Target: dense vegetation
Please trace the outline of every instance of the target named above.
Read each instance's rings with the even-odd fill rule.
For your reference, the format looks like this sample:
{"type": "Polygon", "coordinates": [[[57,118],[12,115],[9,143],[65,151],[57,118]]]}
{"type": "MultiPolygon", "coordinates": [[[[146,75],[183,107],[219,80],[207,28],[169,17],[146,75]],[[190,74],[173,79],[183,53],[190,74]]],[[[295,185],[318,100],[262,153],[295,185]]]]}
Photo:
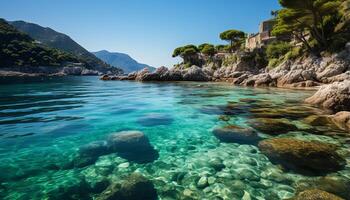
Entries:
{"type": "Polygon", "coordinates": [[[273,34],[277,35],[291,35],[304,44],[302,45],[309,53],[318,54],[323,51],[335,52],[341,50],[345,44],[350,39],[350,35],[348,26],[349,20],[349,0],[278,0],[283,8],[277,13],[277,23],[273,30],[273,34]]]}
{"type": "Polygon", "coordinates": [[[39,45],[30,37],[26,34],[20,32],[10,25],[4,20],[0,18],[0,67],[25,66],[57,66],[62,64],[66,62],[78,62],[78,59],[73,56],[72,55],[59,50],[45,47],[39,45]]]}
{"type": "Polygon", "coordinates": [[[68,36],[62,33],[57,32],[50,28],[46,28],[35,24],[22,21],[15,21],[13,22],[9,22],[10,24],[20,31],[25,33],[35,40],[40,42],[45,45],[49,47],[63,51],[71,54],[78,58],[80,62],[85,63],[86,67],[93,68],[98,66],[103,67],[110,67],[110,66],[85,49],[73,40],[68,36]]]}

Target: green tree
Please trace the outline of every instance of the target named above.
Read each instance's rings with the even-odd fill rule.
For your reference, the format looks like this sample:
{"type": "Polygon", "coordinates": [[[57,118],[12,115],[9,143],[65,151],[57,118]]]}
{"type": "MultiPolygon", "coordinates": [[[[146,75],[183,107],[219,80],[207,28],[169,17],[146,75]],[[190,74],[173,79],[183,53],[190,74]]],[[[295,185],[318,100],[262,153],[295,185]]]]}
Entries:
{"type": "Polygon", "coordinates": [[[216,51],[215,46],[211,44],[203,43],[205,44],[202,44],[198,46],[198,50],[203,54],[208,56],[211,57],[214,55],[215,55],[216,51]]]}
{"type": "Polygon", "coordinates": [[[339,24],[337,24],[336,28],[336,32],[340,32],[342,30],[348,30],[350,26],[350,0],[344,0],[342,4],[341,5],[340,11],[339,11],[341,16],[341,20],[339,24]]]}
{"type": "Polygon", "coordinates": [[[232,52],[240,46],[244,41],[245,37],[245,33],[241,31],[237,30],[229,30],[222,32],[220,35],[220,39],[230,42],[230,51],[232,52]]]}
{"type": "Polygon", "coordinates": [[[284,9],[278,12],[276,29],[273,33],[278,34],[291,33],[299,39],[311,50],[309,44],[305,39],[305,34],[306,32],[310,34],[311,38],[315,40],[317,44],[316,47],[322,50],[326,49],[329,43],[329,41],[333,33],[331,32],[327,32],[326,29],[327,20],[333,16],[331,15],[337,15],[341,0],[279,0],[279,2],[284,9]]]}
{"type": "Polygon", "coordinates": [[[198,49],[195,45],[188,45],[180,47],[179,47],[175,49],[172,56],[175,57],[180,56],[184,61],[184,63],[189,63],[193,64],[196,63],[196,58],[197,60],[199,50],[198,49]]]}

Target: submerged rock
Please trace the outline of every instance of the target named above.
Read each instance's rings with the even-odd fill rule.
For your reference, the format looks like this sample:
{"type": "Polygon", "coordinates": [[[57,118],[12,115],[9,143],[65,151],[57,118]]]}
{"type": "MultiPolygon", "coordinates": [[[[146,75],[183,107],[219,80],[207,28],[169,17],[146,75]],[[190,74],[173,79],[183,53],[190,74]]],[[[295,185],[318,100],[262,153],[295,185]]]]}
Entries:
{"type": "Polygon", "coordinates": [[[222,128],[217,128],[213,130],[213,133],[220,141],[225,142],[231,142],[247,144],[248,143],[254,143],[259,140],[259,138],[258,134],[254,130],[250,128],[246,128],[235,126],[226,126],[222,128]]]}
{"type": "Polygon", "coordinates": [[[348,80],[341,82],[337,82],[327,85],[321,87],[314,95],[304,100],[308,103],[312,104],[319,105],[327,109],[330,109],[334,111],[350,111],[350,81],[348,80]]]}
{"type": "Polygon", "coordinates": [[[321,190],[316,189],[312,189],[310,190],[306,190],[302,192],[301,192],[295,197],[291,199],[293,200],[345,200],[335,195],[321,190]]]}
{"type": "Polygon", "coordinates": [[[197,183],[197,187],[200,188],[204,188],[208,186],[209,185],[208,182],[208,178],[204,176],[200,178],[197,183]]]}
{"type": "Polygon", "coordinates": [[[119,183],[115,183],[110,186],[102,193],[95,199],[97,200],[156,200],[157,198],[157,192],[152,182],[140,174],[136,173],[133,173],[127,177],[119,183]]]}
{"type": "Polygon", "coordinates": [[[99,157],[100,156],[105,155],[110,153],[110,151],[107,145],[107,142],[105,141],[95,141],[88,144],[84,145],[80,147],[77,155],[73,162],[75,167],[84,167],[95,163],[99,157]]]}
{"type": "Polygon", "coordinates": [[[254,119],[249,122],[249,125],[255,129],[261,132],[272,135],[278,135],[287,133],[291,131],[295,131],[299,129],[294,125],[292,124],[287,120],[285,119],[260,118],[256,118],[258,119],[254,119]]]}
{"type": "Polygon", "coordinates": [[[264,140],[259,143],[259,148],[263,154],[264,154],[273,162],[278,163],[289,169],[296,170],[303,173],[326,173],[341,170],[345,165],[345,160],[336,153],[336,146],[331,144],[324,143],[313,141],[305,141],[289,138],[276,138],[264,140]]]}
{"type": "Polygon", "coordinates": [[[167,125],[171,124],[173,122],[173,118],[170,117],[170,116],[163,114],[151,113],[153,114],[149,114],[138,119],[137,122],[143,126],[152,126],[167,125]]]}
{"type": "Polygon", "coordinates": [[[350,130],[350,112],[344,111],[340,112],[339,112],[334,115],[331,115],[330,117],[331,119],[339,128],[347,130],[350,130]]]}
{"type": "Polygon", "coordinates": [[[326,176],[327,177],[316,178],[318,179],[306,180],[302,180],[298,182],[295,186],[297,191],[303,191],[309,189],[316,189],[328,192],[339,196],[345,199],[350,200],[350,192],[349,194],[350,188],[350,181],[344,178],[340,177],[336,177],[326,176]]]}
{"type": "Polygon", "coordinates": [[[138,131],[124,131],[112,134],[108,137],[107,142],[108,147],[111,151],[119,153],[118,155],[130,161],[141,163],[151,162],[157,159],[159,155],[157,151],[153,148],[148,139],[142,132],[138,131]]]}

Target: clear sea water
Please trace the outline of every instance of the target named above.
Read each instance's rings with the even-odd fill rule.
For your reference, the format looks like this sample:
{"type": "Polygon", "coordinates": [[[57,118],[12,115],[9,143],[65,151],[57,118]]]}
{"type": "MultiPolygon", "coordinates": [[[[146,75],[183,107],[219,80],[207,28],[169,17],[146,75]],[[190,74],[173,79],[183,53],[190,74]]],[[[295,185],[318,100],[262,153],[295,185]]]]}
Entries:
{"type": "MultiPolygon", "coordinates": [[[[265,109],[283,116],[297,126],[301,129],[278,137],[259,133],[262,138],[281,137],[293,137],[308,140],[317,140],[337,144],[341,155],[350,161],[349,147],[350,143],[345,131],[327,125],[310,128],[319,129],[318,134],[309,133],[302,128],[311,126],[304,121],[307,116],[327,114],[327,112],[302,103],[304,99],[315,91],[308,91],[277,89],[264,89],[237,87],[223,83],[196,83],[192,82],[170,83],[148,83],[111,81],[107,82],[101,81],[96,77],[57,77],[55,78],[36,78],[15,83],[3,81],[0,86],[0,199],[53,199],[63,195],[67,199],[94,199],[100,192],[86,190],[86,184],[93,184],[102,180],[113,181],[133,172],[138,172],[153,181],[160,199],[286,199],[294,196],[303,181],[314,181],[324,177],[302,175],[292,171],[284,171],[280,166],[272,164],[259,150],[256,145],[220,142],[212,133],[212,129],[230,124],[245,127],[249,126],[248,121],[254,119],[253,109],[265,109]],[[145,133],[153,147],[158,151],[159,157],[152,162],[142,164],[129,161],[114,154],[101,156],[95,163],[82,168],[68,167],[80,147],[88,143],[106,139],[108,135],[124,130],[137,130],[145,133]],[[198,180],[202,177],[206,177],[211,181],[205,187],[198,187],[198,180]],[[212,166],[212,160],[218,160],[225,166],[217,171],[212,166]],[[222,121],[220,115],[227,115],[230,121],[222,121]],[[151,118],[156,116],[160,119],[151,118]]],[[[344,169],[326,176],[343,181],[341,187],[350,179],[350,168],[349,163],[344,169]]],[[[345,190],[334,185],[334,189],[345,190]]]]}

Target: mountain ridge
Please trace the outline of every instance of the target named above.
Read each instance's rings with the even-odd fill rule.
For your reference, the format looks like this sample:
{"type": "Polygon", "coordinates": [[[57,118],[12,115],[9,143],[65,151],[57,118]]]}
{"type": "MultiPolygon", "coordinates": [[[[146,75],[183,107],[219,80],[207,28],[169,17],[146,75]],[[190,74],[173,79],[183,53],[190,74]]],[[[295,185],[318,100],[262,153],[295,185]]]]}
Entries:
{"type": "Polygon", "coordinates": [[[49,27],[44,27],[37,24],[24,21],[21,20],[17,21],[9,21],[8,23],[15,27],[18,30],[22,32],[27,34],[35,40],[49,47],[58,49],[72,54],[83,60],[88,64],[87,68],[95,68],[99,70],[104,71],[104,69],[111,68],[111,66],[101,60],[91,53],[78,43],[69,36],[63,33],[61,33],[49,27]]]}
{"type": "Polygon", "coordinates": [[[129,73],[134,71],[138,71],[144,68],[148,68],[151,72],[155,70],[155,68],[146,64],[140,63],[134,59],[129,55],[125,53],[116,52],[112,52],[105,50],[100,50],[102,51],[90,52],[100,59],[109,64],[112,66],[122,68],[125,73],[129,73]]]}

